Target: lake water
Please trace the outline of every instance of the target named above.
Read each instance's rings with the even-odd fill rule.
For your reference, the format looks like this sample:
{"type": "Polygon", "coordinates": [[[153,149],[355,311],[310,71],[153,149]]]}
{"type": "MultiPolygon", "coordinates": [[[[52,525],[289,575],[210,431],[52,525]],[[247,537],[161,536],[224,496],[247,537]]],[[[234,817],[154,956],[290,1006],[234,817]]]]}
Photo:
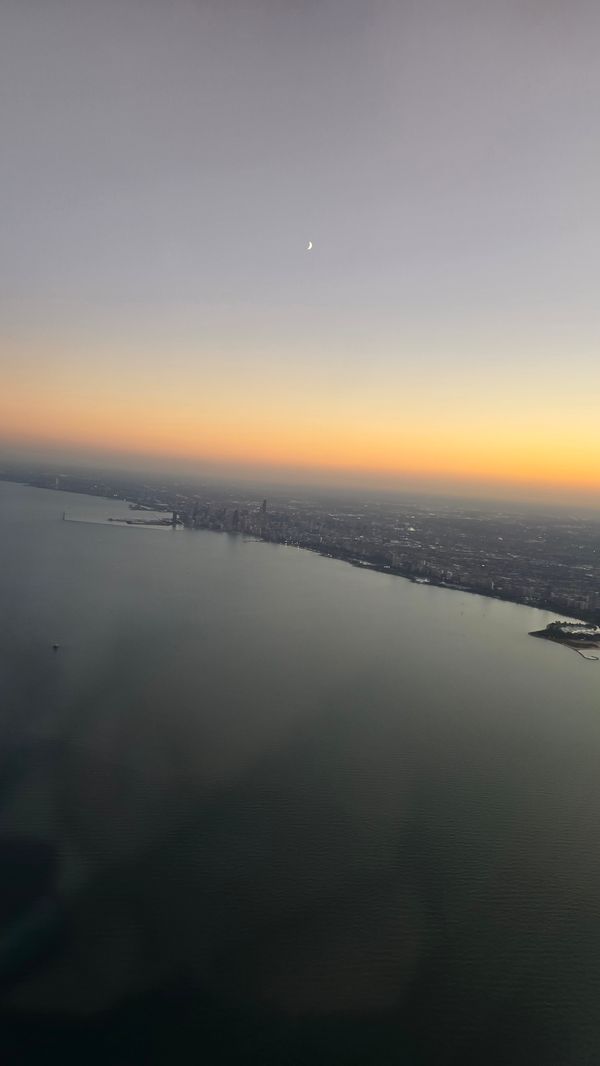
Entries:
{"type": "Polygon", "coordinates": [[[16,1035],[20,1018],[49,1017],[60,1039],[82,1048],[93,1033],[100,1061],[246,1063],[590,1064],[600,1060],[600,665],[527,634],[552,619],[544,612],[368,572],[303,551],[207,532],[131,528],[105,520],[130,514],[126,503],[0,483],[0,600],[1,712],[0,835],[50,842],[58,860],[53,885],[67,914],[68,932],[61,946],[4,988],[4,1010],[16,1035]]]}

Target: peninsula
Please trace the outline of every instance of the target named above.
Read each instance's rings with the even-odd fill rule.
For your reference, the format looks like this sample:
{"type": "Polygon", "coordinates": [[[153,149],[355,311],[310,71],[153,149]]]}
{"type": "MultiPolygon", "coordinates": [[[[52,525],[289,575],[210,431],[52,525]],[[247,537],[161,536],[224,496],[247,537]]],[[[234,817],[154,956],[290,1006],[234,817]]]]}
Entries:
{"type": "Polygon", "coordinates": [[[576,651],[585,658],[591,660],[600,660],[600,655],[591,655],[585,654],[585,650],[594,649],[600,650],[600,626],[575,622],[555,621],[548,624],[544,630],[530,632],[532,636],[562,644],[576,651]]]}

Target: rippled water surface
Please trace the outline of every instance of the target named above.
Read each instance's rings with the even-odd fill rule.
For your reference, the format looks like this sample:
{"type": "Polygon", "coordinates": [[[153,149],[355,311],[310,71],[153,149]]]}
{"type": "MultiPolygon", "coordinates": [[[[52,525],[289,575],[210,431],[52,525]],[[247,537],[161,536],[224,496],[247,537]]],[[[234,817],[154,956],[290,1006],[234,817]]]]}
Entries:
{"type": "Polygon", "coordinates": [[[126,503],[0,483],[0,626],[1,686],[0,836],[51,849],[55,862],[43,885],[67,917],[57,944],[46,953],[29,950],[25,965],[2,986],[4,1007],[15,1041],[22,1039],[18,1018],[41,1017],[92,1061],[90,1033],[101,1061],[191,1061],[222,1062],[579,1064],[600,1062],[600,665],[527,635],[551,619],[545,613],[470,595],[426,587],[300,551],[207,532],[131,528],[105,520],[130,514],[126,503]]]}

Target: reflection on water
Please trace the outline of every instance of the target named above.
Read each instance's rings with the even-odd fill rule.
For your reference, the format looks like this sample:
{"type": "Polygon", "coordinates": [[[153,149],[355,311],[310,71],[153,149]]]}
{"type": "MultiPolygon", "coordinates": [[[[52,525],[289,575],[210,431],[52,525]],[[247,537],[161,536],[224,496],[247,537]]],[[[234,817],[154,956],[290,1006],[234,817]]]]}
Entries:
{"type": "Polygon", "coordinates": [[[1,573],[2,743],[0,762],[0,860],[11,875],[1,896],[0,969],[8,1046],[35,1062],[50,1044],[75,1061],[171,1062],[192,1054],[206,1062],[449,1063],[595,1063],[598,1044],[600,850],[596,829],[599,811],[600,675],[596,667],[526,634],[549,620],[544,613],[359,571],[339,562],[225,535],[133,529],[104,522],[126,504],[0,484],[0,517],[5,565],[1,573]],[[59,521],[79,509],[83,522],[59,521]]]}

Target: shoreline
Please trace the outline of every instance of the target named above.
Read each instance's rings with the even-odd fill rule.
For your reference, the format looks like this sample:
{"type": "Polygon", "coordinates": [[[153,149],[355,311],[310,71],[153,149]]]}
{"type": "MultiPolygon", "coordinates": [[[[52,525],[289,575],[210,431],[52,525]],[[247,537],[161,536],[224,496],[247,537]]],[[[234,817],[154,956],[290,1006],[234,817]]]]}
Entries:
{"type": "MultiPolygon", "coordinates": [[[[474,589],[465,586],[437,580],[433,578],[422,578],[385,564],[336,554],[321,548],[288,543],[255,534],[251,535],[231,531],[197,527],[205,532],[242,536],[247,540],[307,551],[320,556],[349,564],[363,571],[372,571],[395,577],[399,577],[414,584],[453,591],[459,591],[472,596],[478,596],[524,607],[563,617],[572,621],[587,622],[593,620],[585,618],[585,614],[575,617],[551,604],[527,602],[496,590],[474,589]]],[[[103,499],[115,502],[117,496],[80,492],[63,488],[59,490],[48,486],[39,486],[25,481],[7,480],[6,484],[15,484],[50,492],[61,491],[94,499],[103,499]]],[[[161,528],[158,524],[114,519],[105,519],[113,525],[133,525],[137,528],[161,528]]],[[[138,502],[128,497],[119,497],[120,501],[131,504],[138,502]]],[[[544,636],[543,631],[529,634],[544,636]]],[[[172,528],[170,523],[162,528],[172,528]]]]}
{"type": "Polygon", "coordinates": [[[471,596],[479,596],[484,598],[512,604],[534,610],[540,610],[553,615],[559,614],[570,620],[578,622],[584,620],[571,616],[559,611],[551,605],[535,604],[516,599],[512,596],[503,594],[500,592],[482,589],[472,589],[466,586],[430,579],[425,579],[407,574],[403,574],[400,570],[374,564],[367,565],[347,560],[353,565],[358,566],[362,569],[369,569],[396,577],[401,577],[414,584],[453,591],[462,592],[471,596]]]}
{"type": "MultiPolygon", "coordinates": [[[[303,551],[307,551],[322,557],[348,564],[362,571],[370,571],[405,580],[416,585],[450,591],[462,592],[471,596],[477,596],[526,608],[532,610],[538,610],[576,622],[586,621],[580,617],[575,617],[550,605],[534,604],[494,591],[482,589],[472,589],[466,586],[423,578],[404,573],[400,570],[387,565],[368,562],[336,555],[330,552],[308,546],[294,545],[255,536],[254,541],[262,543],[274,544],[281,547],[293,547],[303,551]]],[[[222,531],[207,529],[203,531],[218,533],[222,531]]]]}

